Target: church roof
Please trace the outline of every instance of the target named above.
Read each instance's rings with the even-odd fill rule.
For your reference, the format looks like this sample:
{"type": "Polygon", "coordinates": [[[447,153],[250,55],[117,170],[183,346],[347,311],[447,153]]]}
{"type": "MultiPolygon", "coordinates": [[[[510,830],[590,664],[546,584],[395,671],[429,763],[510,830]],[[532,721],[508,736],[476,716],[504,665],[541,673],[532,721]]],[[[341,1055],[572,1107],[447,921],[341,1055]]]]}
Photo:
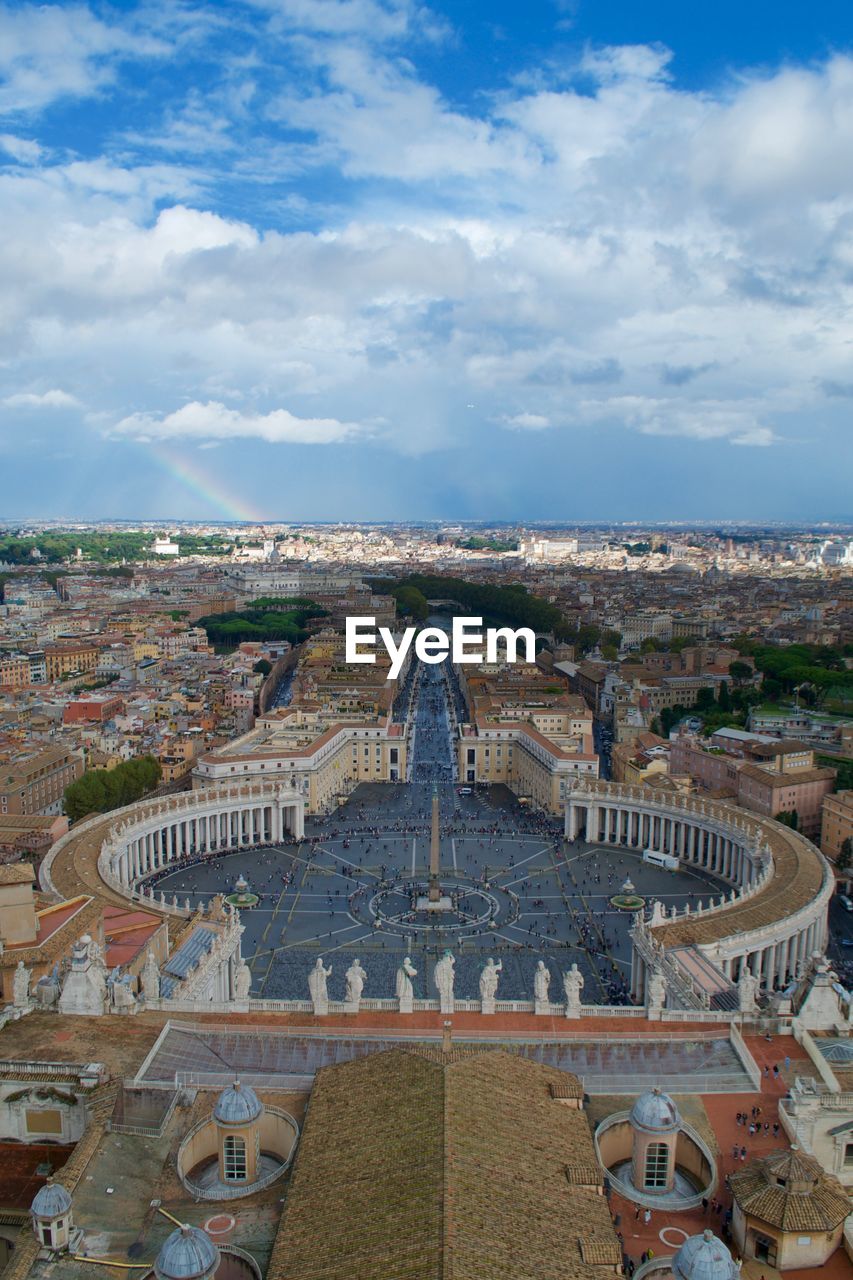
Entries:
{"type": "Polygon", "coordinates": [[[850,1198],[839,1182],[824,1172],[819,1163],[795,1147],[787,1151],[778,1152],[750,1162],[746,1168],[731,1175],[730,1181],[733,1197],[743,1212],[782,1230],[793,1232],[834,1230],[852,1210],[850,1198]]]}
{"type": "Polygon", "coordinates": [[[318,1071],[268,1274],[270,1280],[388,1280],[516,1280],[521,1273],[543,1280],[590,1280],[611,1273],[622,1257],[600,1182],[590,1130],[584,1112],[555,1102],[550,1085],[559,1085],[565,1073],[501,1051],[453,1053],[396,1049],[318,1071]],[[597,1179],[594,1189],[575,1179],[580,1169],[597,1179]]]}

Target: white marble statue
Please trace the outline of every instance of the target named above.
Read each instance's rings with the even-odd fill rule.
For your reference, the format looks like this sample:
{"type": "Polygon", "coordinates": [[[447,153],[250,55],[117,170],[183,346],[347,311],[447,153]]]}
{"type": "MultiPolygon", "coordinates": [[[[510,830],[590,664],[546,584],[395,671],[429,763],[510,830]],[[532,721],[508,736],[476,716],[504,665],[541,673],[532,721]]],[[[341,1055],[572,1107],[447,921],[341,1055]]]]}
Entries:
{"type": "Polygon", "coordinates": [[[25,1008],[30,1004],[29,994],[31,971],[25,967],[23,961],[19,960],[13,975],[13,1003],[15,1008],[25,1008]]]}
{"type": "Polygon", "coordinates": [[[759,984],[758,979],[752,974],[745,960],[742,963],[741,971],[737,986],[738,991],[739,1009],[741,1013],[755,1013],[758,1008],[756,997],[759,984]]]}
{"type": "Polygon", "coordinates": [[[566,999],[566,1018],[580,1018],[581,1004],[581,995],[584,985],[584,978],[574,962],[571,968],[564,976],[563,982],[566,999]]]}
{"type": "Polygon", "coordinates": [[[324,966],[322,957],[318,957],[314,968],[310,971],[308,979],[309,992],[313,1003],[315,1015],[322,1016],[328,1014],[328,1003],[327,980],[333,971],[331,965],[327,970],[324,966]]]}
{"type": "Polygon", "coordinates": [[[454,970],[455,960],[451,950],[446,950],[440,960],[436,963],[433,976],[434,982],[439,994],[440,1004],[440,1012],[445,1013],[454,1013],[454,997],[453,992],[455,975],[454,970]]]}
{"type": "Polygon", "coordinates": [[[399,1003],[400,1012],[413,1012],[413,1000],[414,996],[412,978],[417,975],[417,971],[412,965],[411,956],[406,956],[397,971],[396,978],[395,993],[399,1003]]]}
{"type": "Polygon", "coordinates": [[[647,988],[647,1008],[650,1013],[655,1012],[659,1013],[665,1006],[667,987],[666,981],[661,970],[656,968],[652,972],[649,978],[647,988]]]}
{"type": "Polygon", "coordinates": [[[136,1001],[130,985],[130,976],[128,975],[122,978],[118,977],[116,970],[116,975],[110,984],[111,1008],[114,1013],[127,1013],[136,1010],[136,1001]]]}
{"type": "Polygon", "coordinates": [[[496,995],[499,978],[499,974],[502,969],[502,961],[495,963],[494,959],[490,957],[480,975],[479,986],[483,1012],[494,1013],[496,995]]]}
{"type": "Polygon", "coordinates": [[[346,988],[345,993],[345,1002],[354,1012],[358,1011],[363,990],[367,975],[358,958],[356,958],[346,972],[345,977],[346,988]]]}
{"type": "Polygon", "coordinates": [[[541,958],[538,962],[534,977],[534,1001],[536,1014],[550,1013],[549,988],[551,980],[551,973],[544,961],[541,958]]]}
{"type": "Polygon", "coordinates": [[[251,988],[252,978],[251,972],[245,960],[241,960],[235,971],[234,978],[234,987],[235,999],[241,1002],[246,1001],[249,997],[249,993],[251,988]]]}
{"type": "Polygon", "coordinates": [[[147,951],[146,959],[141,974],[141,981],[142,989],[146,1002],[157,1001],[160,997],[160,971],[151,949],[147,951]]]}

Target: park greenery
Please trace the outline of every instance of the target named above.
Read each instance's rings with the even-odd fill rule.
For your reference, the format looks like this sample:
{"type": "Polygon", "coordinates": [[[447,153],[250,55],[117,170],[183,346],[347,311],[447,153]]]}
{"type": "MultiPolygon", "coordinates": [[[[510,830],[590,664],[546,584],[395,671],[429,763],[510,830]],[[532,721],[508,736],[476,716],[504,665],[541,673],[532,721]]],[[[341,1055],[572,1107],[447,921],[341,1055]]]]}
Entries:
{"type": "Polygon", "coordinates": [[[517,551],[518,547],[518,540],[505,540],[495,537],[486,537],[479,535],[473,535],[457,541],[453,544],[462,549],[478,551],[488,551],[497,553],[517,551]]]}
{"type": "Polygon", "coordinates": [[[853,671],[846,668],[845,659],[853,656],[853,645],[835,646],[796,644],[783,646],[767,644],[741,635],[734,642],[739,654],[753,658],[757,670],[763,675],[762,690],[764,700],[772,702],[783,694],[790,695],[796,691],[801,704],[819,708],[834,703],[839,705],[839,709],[853,701],[853,671]]]}
{"type": "MultiPolygon", "coordinates": [[[[146,559],[153,555],[152,548],[157,533],[151,531],[127,530],[66,530],[56,529],[43,532],[35,536],[10,533],[0,536],[0,561],[15,565],[32,565],[36,563],[54,565],[75,559],[79,547],[84,562],[103,564],[146,559]]],[[[223,555],[231,550],[231,541],[218,534],[195,534],[181,530],[176,536],[182,555],[223,555]]]]}
{"type": "Polygon", "coordinates": [[[302,598],[278,599],[269,598],[265,601],[254,601],[253,606],[241,611],[224,612],[199,618],[196,625],[206,630],[209,641],[218,652],[229,652],[246,641],[287,641],[293,645],[302,643],[309,634],[308,624],[310,620],[328,616],[328,611],[311,600],[302,598]]]}
{"type": "Polygon", "coordinates": [[[86,770],[81,778],[69,785],[64,791],[64,803],[66,815],[72,823],[94,813],[105,813],[138,800],[157,785],[161,776],[161,769],[158,761],[149,754],[120,764],[111,770],[102,769],[86,770]]]}
{"type": "Polygon", "coordinates": [[[373,579],[370,584],[377,590],[392,594],[398,602],[398,612],[421,621],[428,615],[428,600],[453,601],[469,615],[482,617],[486,625],[527,626],[538,632],[567,634],[567,629],[560,610],[537,596],[531,595],[523,585],[499,586],[471,582],[448,576],[416,574],[389,584],[387,580],[373,579]]]}

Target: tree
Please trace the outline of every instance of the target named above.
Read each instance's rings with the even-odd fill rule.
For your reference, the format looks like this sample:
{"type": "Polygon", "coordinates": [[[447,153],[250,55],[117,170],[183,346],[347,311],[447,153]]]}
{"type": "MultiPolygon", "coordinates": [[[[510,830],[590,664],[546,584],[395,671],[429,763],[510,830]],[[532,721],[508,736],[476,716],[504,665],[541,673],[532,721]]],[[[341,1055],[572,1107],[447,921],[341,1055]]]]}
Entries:
{"type": "Polygon", "coordinates": [[[640,652],[643,654],[661,651],[663,647],[660,641],[654,637],[647,637],[640,643],[640,652]]]}
{"type": "Polygon", "coordinates": [[[735,684],[739,684],[751,680],[753,672],[751,666],[747,663],[739,661],[735,661],[730,664],[729,673],[735,684]]]}
{"type": "Polygon", "coordinates": [[[161,776],[160,763],[153,756],[143,756],[123,763],[111,770],[87,770],[82,777],[65,789],[64,797],[65,811],[71,822],[75,822],[93,813],[103,813],[133,802],[155,787],[161,776]]]}
{"type": "Polygon", "coordinates": [[[253,672],[261,675],[265,677],[269,675],[272,669],[272,664],[266,659],[260,659],[253,665],[253,672]]]}
{"type": "Polygon", "coordinates": [[[781,811],[774,815],[775,819],[782,824],[787,826],[796,832],[799,828],[799,816],[796,808],[789,811],[781,811]]]}
{"type": "Polygon", "coordinates": [[[615,662],[618,658],[618,650],[617,646],[611,643],[603,643],[601,646],[602,655],[605,660],[615,662]]]}
{"type": "Polygon", "coordinates": [[[731,700],[729,694],[729,689],[728,682],[723,681],[720,687],[718,699],[718,706],[720,711],[731,712],[731,700]]]}
{"type": "Polygon", "coordinates": [[[840,871],[845,871],[849,869],[853,860],[853,841],[850,837],[846,837],[842,843],[837,861],[837,866],[840,871]]]}

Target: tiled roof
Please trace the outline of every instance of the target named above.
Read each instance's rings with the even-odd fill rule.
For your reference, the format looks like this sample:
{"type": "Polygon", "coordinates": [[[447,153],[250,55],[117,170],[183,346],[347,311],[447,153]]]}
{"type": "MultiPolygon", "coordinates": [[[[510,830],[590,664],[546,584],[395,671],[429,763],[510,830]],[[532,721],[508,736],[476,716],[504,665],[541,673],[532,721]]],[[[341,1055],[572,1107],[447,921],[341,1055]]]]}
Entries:
{"type": "Polygon", "coordinates": [[[592,1280],[600,1266],[616,1267],[622,1256],[604,1196],[566,1178],[566,1161],[600,1180],[589,1128],[582,1110],[555,1105],[550,1088],[564,1073],[503,1052],[430,1054],[391,1050],[318,1072],[268,1273],[268,1280],[491,1280],[516,1280],[522,1274],[541,1280],[592,1280]]]}
{"type": "Polygon", "coordinates": [[[14,863],[0,866],[0,886],[32,883],[35,879],[35,873],[33,867],[28,863],[14,863]]]}
{"type": "Polygon", "coordinates": [[[851,1212],[851,1200],[839,1182],[825,1173],[816,1160],[797,1150],[793,1149],[752,1161],[746,1168],[729,1176],[733,1197],[743,1212],[783,1231],[793,1232],[834,1230],[851,1212]]]}

